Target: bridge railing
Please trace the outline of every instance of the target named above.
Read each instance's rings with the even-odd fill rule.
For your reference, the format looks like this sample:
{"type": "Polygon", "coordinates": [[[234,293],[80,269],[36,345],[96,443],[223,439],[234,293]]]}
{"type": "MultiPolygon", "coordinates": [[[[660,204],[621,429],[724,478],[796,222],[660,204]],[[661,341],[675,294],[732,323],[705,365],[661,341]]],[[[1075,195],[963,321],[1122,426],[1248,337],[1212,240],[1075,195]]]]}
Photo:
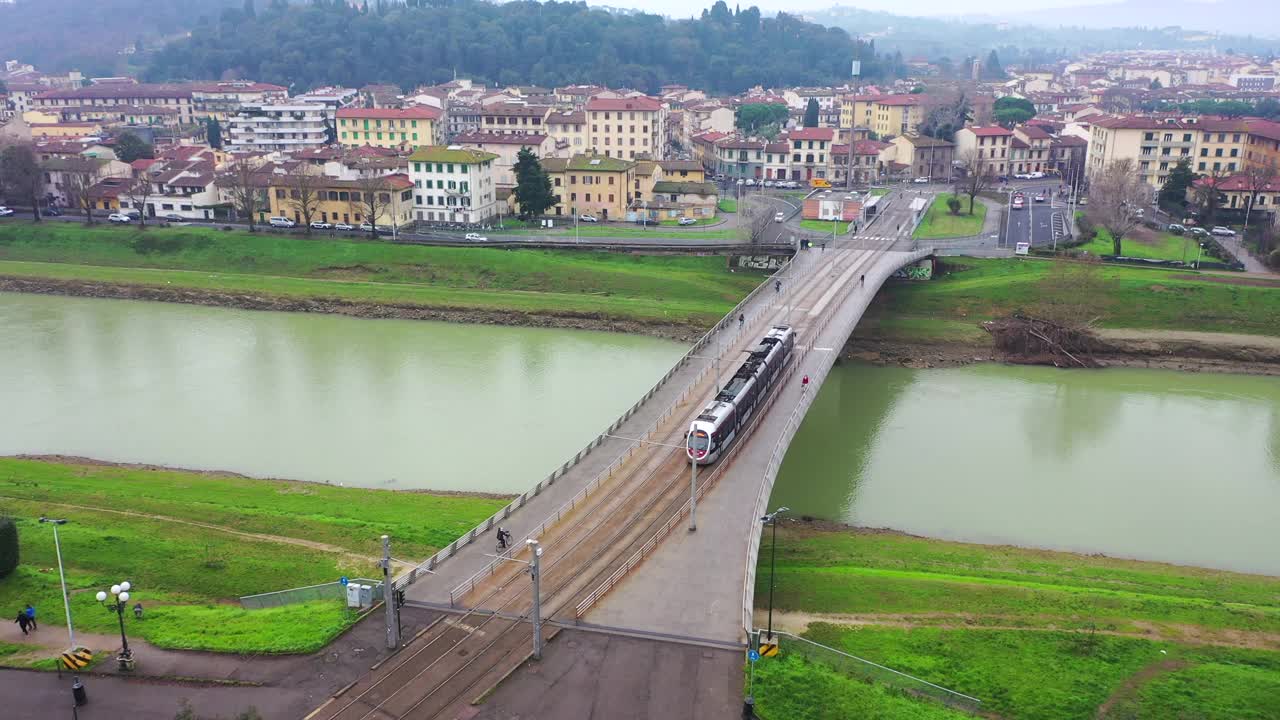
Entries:
{"type": "MultiPolygon", "coordinates": [[[[441,563],[509,517],[574,467],[588,454],[608,439],[668,382],[678,372],[691,361],[698,358],[699,352],[715,339],[717,333],[733,325],[740,314],[745,315],[753,302],[771,285],[785,274],[795,261],[793,257],[756,287],[694,344],[651,389],[600,434],[591,441],[571,459],[503,508],[417,566],[395,580],[395,587],[400,590],[411,584],[427,571],[433,571],[441,563]]],[[[503,556],[490,562],[449,592],[451,604],[475,588],[476,583],[493,572],[496,567],[525,544],[527,540],[541,535],[548,526],[558,521],[613,475],[642,442],[633,443],[568,502],[564,504],[533,529],[514,542],[503,556]]],[[[684,393],[652,425],[642,438],[647,440],[689,394],[713,364],[709,362],[687,387],[684,393]]],[[[751,310],[751,328],[765,315],[766,308],[751,310]]]]}

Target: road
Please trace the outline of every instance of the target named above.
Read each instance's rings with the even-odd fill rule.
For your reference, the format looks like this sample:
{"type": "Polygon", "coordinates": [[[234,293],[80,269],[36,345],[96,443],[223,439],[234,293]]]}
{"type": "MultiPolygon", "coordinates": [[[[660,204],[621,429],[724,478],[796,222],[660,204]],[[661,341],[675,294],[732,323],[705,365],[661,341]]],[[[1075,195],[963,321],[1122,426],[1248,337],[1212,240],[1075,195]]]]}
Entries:
{"type": "Polygon", "coordinates": [[[1055,225],[1058,232],[1062,232],[1068,209],[1062,197],[1058,195],[1056,183],[1052,186],[1025,186],[1021,184],[1015,188],[1023,191],[1025,200],[1024,209],[1020,210],[1013,209],[1012,204],[1006,203],[1007,219],[1007,247],[1014,248],[1021,242],[1029,242],[1034,248],[1053,247],[1055,237],[1055,225]],[[1034,199],[1040,192],[1051,193],[1050,197],[1041,203],[1034,199]]]}

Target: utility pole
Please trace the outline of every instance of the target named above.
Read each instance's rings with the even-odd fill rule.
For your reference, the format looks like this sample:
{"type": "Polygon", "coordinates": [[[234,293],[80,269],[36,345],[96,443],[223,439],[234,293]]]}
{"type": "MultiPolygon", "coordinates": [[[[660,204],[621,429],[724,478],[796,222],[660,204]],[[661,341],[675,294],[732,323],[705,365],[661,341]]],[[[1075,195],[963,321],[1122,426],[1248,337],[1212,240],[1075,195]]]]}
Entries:
{"type": "Polygon", "coordinates": [[[527,543],[531,549],[532,559],[530,566],[530,572],[532,584],[533,600],[532,620],[533,628],[533,658],[541,660],[543,645],[540,600],[540,559],[543,551],[537,540],[529,539],[527,543]]]}
{"type": "Polygon", "coordinates": [[[762,518],[762,520],[772,525],[771,569],[767,637],[770,642],[773,638],[772,629],[773,599],[774,595],[776,560],[776,535],[777,519],[780,514],[788,511],[790,509],[784,506],[777,509],[772,513],[762,518]]]}
{"type": "Polygon", "coordinates": [[[697,530],[696,523],[696,499],[697,459],[691,446],[687,449],[690,455],[691,464],[690,507],[689,523],[688,532],[694,532],[697,530]]]}
{"type": "Polygon", "coordinates": [[[383,586],[386,623],[386,643],[388,649],[397,649],[400,645],[400,630],[398,618],[398,609],[396,605],[394,584],[391,573],[392,560],[390,546],[390,540],[388,535],[381,535],[383,554],[381,562],[384,578],[383,586]]]}
{"type": "MultiPolygon", "coordinates": [[[[57,519],[41,517],[39,523],[52,523],[54,533],[56,554],[69,636],[69,650],[75,651],[76,647],[74,632],[60,549],[60,541],[58,533],[58,526],[67,523],[67,519],[57,519]]],[[[87,702],[87,694],[77,672],[73,676],[73,715],[78,716],[77,707],[87,702]]]]}

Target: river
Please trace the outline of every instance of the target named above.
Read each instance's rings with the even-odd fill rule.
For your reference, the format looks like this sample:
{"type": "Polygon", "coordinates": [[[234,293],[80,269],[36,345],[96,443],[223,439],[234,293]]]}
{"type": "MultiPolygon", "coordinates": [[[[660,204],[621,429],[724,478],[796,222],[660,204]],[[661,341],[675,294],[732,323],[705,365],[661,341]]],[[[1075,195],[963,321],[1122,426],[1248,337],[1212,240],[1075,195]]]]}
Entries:
{"type": "Polygon", "coordinates": [[[946,539],[1047,548],[1280,576],[1280,381],[1266,377],[1125,369],[1089,371],[983,365],[925,371],[842,363],[826,381],[786,457],[769,506],[789,506],[795,514],[946,539]]]}
{"type": "Polygon", "coordinates": [[[247,311],[172,304],[0,293],[0,454],[37,453],[81,455],[109,461],[149,463],[368,487],[519,493],[526,490],[586,444],[654,384],[687,349],[681,344],[647,337],[589,331],[522,328],[247,311]]]}

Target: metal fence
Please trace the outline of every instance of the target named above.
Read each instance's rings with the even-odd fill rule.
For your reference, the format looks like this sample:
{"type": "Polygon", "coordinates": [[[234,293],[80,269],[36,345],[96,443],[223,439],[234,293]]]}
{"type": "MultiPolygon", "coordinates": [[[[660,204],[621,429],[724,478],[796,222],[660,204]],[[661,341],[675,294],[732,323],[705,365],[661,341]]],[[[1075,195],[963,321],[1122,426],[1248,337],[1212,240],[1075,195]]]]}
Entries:
{"type": "MultiPolygon", "coordinates": [[[[346,587],[338,581],[254,595],[240,597],[240,602],[243,608],[252,610],[276,607],[319,600],[346,600],[346,587]]],[[[356,578],[349,581],[354,584],[370,585],[374,587],[374,598],[381,598],[382,581],[362,578],[356,578]]]]}
{"type": "Polygon", "coordinates": [[[980,700],[837,649],[829,647],[790,633],[775,630],[773,634],[786,640],[779,643],[783,652],[793,652],[815,662],[832,667],[845,674],[870,682],[891,687],[914,696],[929,698],[955,709],[974,714],[982,712],[982,704],[980,700]]]}

